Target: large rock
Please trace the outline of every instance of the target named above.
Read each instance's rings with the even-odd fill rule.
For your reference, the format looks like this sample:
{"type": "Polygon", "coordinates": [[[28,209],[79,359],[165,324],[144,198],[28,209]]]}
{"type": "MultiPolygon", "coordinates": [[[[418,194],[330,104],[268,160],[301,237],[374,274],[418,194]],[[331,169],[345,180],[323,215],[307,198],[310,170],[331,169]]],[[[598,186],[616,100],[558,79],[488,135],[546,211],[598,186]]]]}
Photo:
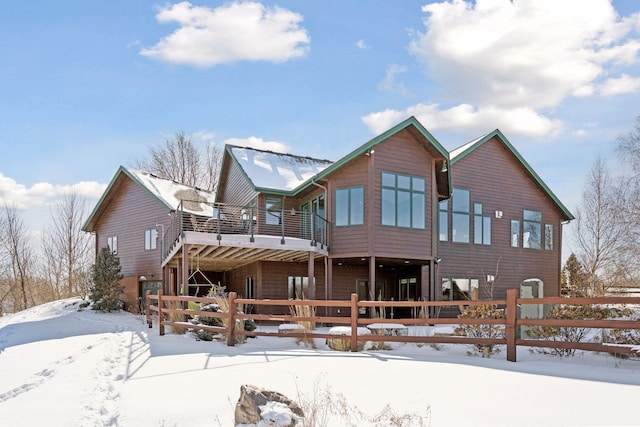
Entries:
{"type": "Polygon", "coordinates": [[[236,405],[235,412],[235,424],[258,425],[263,419],[263,414],[268,411],[271,415],[275,412],[279,412],[279,422],[275,424],[273,419],[267,420],[261,425],[274,425],[285,427],[295,427],[298,421],[304,418],[304,413],[298,404],[279,392],[261,389],[252,385],[242,385],[240,397],[236,405]],[[291,412],[291,417],[281,417],[288,412],[291,412]]]}

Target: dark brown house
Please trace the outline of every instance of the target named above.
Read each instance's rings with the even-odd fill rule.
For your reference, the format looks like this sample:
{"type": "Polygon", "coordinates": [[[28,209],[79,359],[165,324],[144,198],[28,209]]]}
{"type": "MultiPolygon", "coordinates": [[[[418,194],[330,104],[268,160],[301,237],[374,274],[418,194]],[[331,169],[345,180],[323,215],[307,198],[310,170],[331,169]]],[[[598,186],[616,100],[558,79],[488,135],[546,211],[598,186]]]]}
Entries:
{"type": "Polygon", "coordinates": [[[215,203],[194,188],[188,198],[186,189],[170,203],[160,203],[168,196],[159,196],[147,188],[150,179],[140,179],[146,175],[120,169],[88,221],[85,230],[96,233],[97,248],[107,245],[109,236],[118,236],[118,253],[126,270],[127,302],[131,303],[145,288],[145,279],[161,280],[165,292],[175,294],[195,294],[219,284],[248,298],[275,299],[297,298],[346,299],[355,291],[361,299],[407,300],[487,297],[480,292],[492,275],[497,297],[508,287],[517,287],[523,279],[538,278],[544,281],[545,295],[555,295],[559,288],[561,232],[562,222],[573,218],[498,130],[449,154],[413,116],[335,162],[226,145],[215,203]],[[153,228],[156,223],[161,225],[156,262],[141,263],[145,253],[137,243],[124,253],[124,241],[153,228]],[[451,291],[453,281],[460,292],[451,291]]]}
{"type": "Polygon", "coordinates": [[[544,296],[558,296],[560,292],[562,225],[574,218],[571,214],[498,129],[451,152],[450,165],[453,197],[439,204],[439,254],[438,275],[442,285],[442,299],[468,299],[505,298],[506,289],[518,287],[524,280],[535,279],[542,281],[544,296]]]}

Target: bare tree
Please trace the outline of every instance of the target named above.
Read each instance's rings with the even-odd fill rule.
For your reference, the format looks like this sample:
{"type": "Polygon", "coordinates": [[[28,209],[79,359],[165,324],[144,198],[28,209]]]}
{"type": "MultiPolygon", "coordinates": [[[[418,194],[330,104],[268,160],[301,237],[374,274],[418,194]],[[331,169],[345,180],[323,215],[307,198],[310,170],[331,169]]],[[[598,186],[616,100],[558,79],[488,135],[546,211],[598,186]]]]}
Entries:
{"type": "Polygon", "coordinates": [[[43,236],[43,249],[45,265],[45,275],[48,283],[53,292],[56,299],[63,297],[70,297],[76,295],[86,297],[90,280],[93,249],[92,244],[94,238],[82,231],[82,226],[87,213],[86,206],[86,200],[81,198],[76,192],[70,192],[61,198],[51,213],[51,227],[43,236]]]}
{"type": "Polygon", "coordinates": [[[20,310],[26,309],[30,306],[29,299],[33,305],[33,299],[30,295],[31,291],[30,283],[32,278],[30,269],[34,260],[33,252],[30,245],[30,241],[28,237],[28,231],[18,213],[18,208],[14,205],[5,204],[3,207],[4,218],[3,219],[4,231],[0,237],[2,249],[8,259],[9,269],[8,286],[10,294],[14,297],[14,307],[20,310]]]}
{"type": "Polygon", "coordinates": [[[575,230],[575,239],[578,250],[578,257],[586,272],[586,280],[591,294],[602,294],[606,289],[607,285],[606,274],[618,269],[620,257],[624,250],[624,235],[628,232],[629,226],[624,217],[619,202],[626,199],[623,188],[616,186],[606,167],[605,161],[598,156],[588,173],[581,204],[576,213],[575,230]]]}
{"type": "Polygon", "coordinates": [[[204,155],[194,146],[191,135],[186,135],[184,131],[180,131],[171,139],[166,137],[164,146],[150,148],[150,158],[135,161],[135,167],[164,178],[171,179],[183,184],[201,188],[211,191],[215,191],[217,183],[217,174],[220,166],[221,154],[214,144],[208,145],[204,155]]]}
{"type": "Polygon", "coordinates": [[[618,150],[622,155],[625,162],[631,165],[636,175],[640,175],[640,116],[638,116],[631,131],[626,134],[618,136],[618,150]]]}
{"type": "Polygon", "coordinates": [[[631,172],[621,178],[624,198],[620,204],[624,220],[628,225],[628,231],[624,238],[627,249],[624,253],[625,261],[616,272],[619,282],[631,283],[640,281],[640,116],[638,116],[631,131],[618,137],[618,150],[622,162],[631,166],[631,172]]]}

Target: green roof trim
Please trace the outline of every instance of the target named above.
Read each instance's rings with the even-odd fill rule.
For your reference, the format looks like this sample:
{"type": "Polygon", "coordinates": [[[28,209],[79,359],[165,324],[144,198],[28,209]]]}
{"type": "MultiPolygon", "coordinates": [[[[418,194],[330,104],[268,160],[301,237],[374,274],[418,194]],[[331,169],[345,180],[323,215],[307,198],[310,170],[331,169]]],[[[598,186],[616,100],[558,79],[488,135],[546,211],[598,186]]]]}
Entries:
{"type": "MultiPolygon", "coordinates": [[[[445,161],[449,162],[449,153],[423,125],[413,116],[412,116],[372,139],[339,160],[318,174],[312,179],[304,183],[294,190],[294,194],[298,193],[311,183],[323,178],[357,157],[365,153],[376,145],[396,134],[408,128],[412,127],[420,133],[435,149],[444,159],[445,161]]],[[[448,185],[450,189],[450,174],[448,174],[448,185]]]]}
{"type": "Polygon", "coordinates": [[[100,209],[102,204],[115,185],[121,175],[124,174],[136,184],[141,187],[146,192],[154,198],[170,212],[173,208],[167,204],[155,194],[148,189],[146,185],[139,181],[137,177],[129,171],[124,166],[120,166],[100,198],[82,227],[82,231],[89,231],[87,229],[100,209]]]}
{"type": "Polygon", "coordinates": [[[453,165],[460,160],[465,157],[486,142],[495,137],[497,137],[519,162],[523,165],[525,169],[543,190],[553,201],[569,221],[575,219],[573,215],[564,205],[529,164],[520,154],[499,129],[496,129],[488,134],[469,143],[465,146],[453,151],[456,152],[460,149],[460,152],[455,154],[451,159],[449,164],[453,165]]]}

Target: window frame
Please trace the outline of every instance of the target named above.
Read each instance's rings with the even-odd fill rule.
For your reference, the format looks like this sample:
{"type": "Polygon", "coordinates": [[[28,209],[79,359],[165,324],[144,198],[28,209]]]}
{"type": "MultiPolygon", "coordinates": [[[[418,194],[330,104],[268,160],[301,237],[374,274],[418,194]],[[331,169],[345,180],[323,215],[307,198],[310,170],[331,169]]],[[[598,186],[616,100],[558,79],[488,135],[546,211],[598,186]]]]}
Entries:
{"type": "Polygon", "coordinates": [[[470,227],[471,207],[471,193],[469,189],[459,188],[453,188],[452,193],[452,198],[451,209],[452,213],[451,222],[452,224],[451,241],[457,243],[470,243],[471,225],[470,227]],[[456,193],[461,194],[462,192],[466,193],[466,210],[459,209],[459,204],[456,203],[456,193]],[[456,226],[461,224],[465,224],[466,226],[465,230],[462,230],[456,226]],[[462,222],[458,222],[457,219],[462,219],[462,222]],[[463,231],[463,233],[458,233],[458,231],[463,231]]]}
{"type": "Polygon", "coordinates": [[[448,217],[449,209],[449,199],[446,199],[438,202],[438,227],[439,241],[449,241],[449,215],[448,217]]]}
{"type": "Polygon", "coordinates": [[[115,236],[111,236],[107,237],[107,246],[111,251],[114,255],[118,253],[118,239],[117,235],[115,236]]]}
{"type": "Polygon", "coordinates": [[[522,248],[528,249],[541,250],[543,247],[543,234],[542,236],[543,228],[542,229],[543,221],[543,216],[541,211],[523,209],[522,234],[522,248]],[[525,238],[528,229],[529,231],[529,237],[525,238]],[[537,241],[534,239],[537,233],[537,241]]]}
{"type": "Polygon", "coordinates": [[[491,245],[491,216],[483,216],[483,203],[474,203],[474,244],[481,245],[491,245]]]}
{"type": "Polygon", "coordinates": [[[157,248],[157,235],[158,237],[157,229],[153,228],[151,229],[145,230],[145,250],[149,251],[150,250],[156,250],[157,248]]]}
{"type": "Polygon", "coordinates": [[[265,225],[282,225],[282,216],[284,208],[284,198],[276,196],[265,196],[265,225]],[[279,209],[274,209],[275,206],[279,206],[279,209]]]}
{"type": "Polygon", "coordinates": [[[545,223],[544,226],[544,249],[548,251],[550,251],[554,250],[554,224],[550,223],[545,223]]]}
{"type": "Polygon", "coordinates": [[[334,191],[335,204],[334,209],[334,222],[336,227],[364,225],[364,211],[365,195],[364,186],[354,186],[350,187],[337,188],[334,191]],[[342,201],[338,195],[344,192],[346,193],[346,209],[341,205],[342,201]],[[342,222],[344,216],[346,216],[346,222],[342,222]],[[356,198],[355,196],[361,197],[361,200],[356,198]]]}
{"type": "Polygon", "coordinates": [[[385,171],[381,172],[381,225],[393,227],[416,229],[422,230],[426,229],[426,191],[427,181],[425,177],[385,171]],[[407,183],[403,185],[401,181],[406,179],[407,183]],[[385,193],[392,196],[391,198],[385,197],[385,193]],[[401,200],[401,196],[406,196],[406,200],[401,200]],[[401,209],[407,205],[408,209],[401,209]],[[393,180],[393,185],[388,181],[393,180]]]}

